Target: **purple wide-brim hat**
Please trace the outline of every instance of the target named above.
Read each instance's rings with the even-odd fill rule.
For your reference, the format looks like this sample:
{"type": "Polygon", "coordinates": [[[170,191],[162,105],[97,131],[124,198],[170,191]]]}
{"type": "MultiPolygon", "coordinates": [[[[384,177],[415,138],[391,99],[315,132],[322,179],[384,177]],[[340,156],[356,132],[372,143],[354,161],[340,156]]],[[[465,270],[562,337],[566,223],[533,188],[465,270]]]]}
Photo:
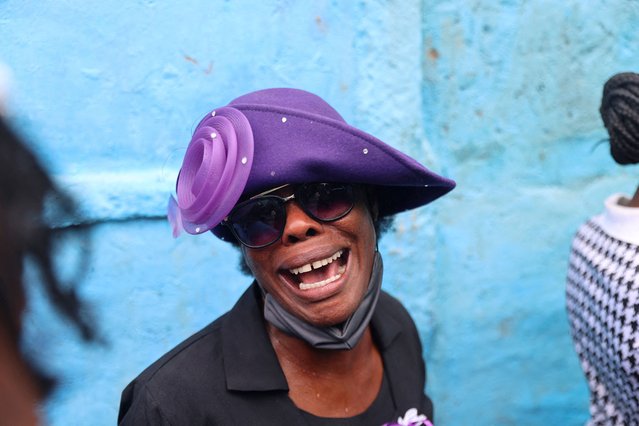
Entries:
{"type": "Polygon", "coordinates": [[[346,123],[340,115],[320,97],[305,91],[286,88],[276,88],[252,92],[230,102],[228,106],[211,111],[198,125],[184,161],[177,184],[177,200],[171,200],[168,216],[174,227],[174,236],[182,228],[193,235],[211,229],[215,235],[225,240],[234,239],[227,227],[220,224],[237,202],[250,196],[281,185],[316,182],[345,182],[377,186],[380,216],[387,216],[427,204],[455,188],[455,182],[432,172],[415,160],[380,140],[346,123]],[[207,144],[222,145],[216,153],[212,147],[203,147],[207,144]],[[215,119],[225,125],[223,138],[219,123],[211,123],[215,119]]]}

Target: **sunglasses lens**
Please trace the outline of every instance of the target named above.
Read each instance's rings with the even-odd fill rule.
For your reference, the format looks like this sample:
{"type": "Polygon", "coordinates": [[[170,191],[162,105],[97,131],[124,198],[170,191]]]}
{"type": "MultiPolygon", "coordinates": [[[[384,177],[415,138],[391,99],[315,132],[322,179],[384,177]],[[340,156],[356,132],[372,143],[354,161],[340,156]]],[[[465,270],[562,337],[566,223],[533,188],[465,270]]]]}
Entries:
{"type": "Polygon", "coordinates": [[[229,216],[228,220],[236,236],[244,245],[255,248],[268,245],[279,239],[284,228],[285,224],[285,212],[280,200],[275,197],[267,197],[269,196],[256,199],[239,206],[229,216]]]}
{"type": "MultiPolygon", "coordinates": [[[[265,195],[248,201],[237,206],[228,216],[227,223],[239,241],[246,246],[253,248],[259,248],[267,246],[275,242],[281,237],[286,224],[286,211],[284,203],[293,197],[286,199],[273,195],[265,195]]],[[[352,185],[331,183],[304,184],[295,191],[295,198],[304,211],[315,219],[326,222],[337,220],[349,213],[354,205],[354,194],[352,185]]]]}
{"type": "Polygon", "coordinates": [[[327,183],[312,184],[305,185],[300,188],[298,193],[299,201],[306,211],[317,219],[324,221],[330,221],[338,219],[350,212],[354,204],[353,189],[351,185],[327,183]]]}

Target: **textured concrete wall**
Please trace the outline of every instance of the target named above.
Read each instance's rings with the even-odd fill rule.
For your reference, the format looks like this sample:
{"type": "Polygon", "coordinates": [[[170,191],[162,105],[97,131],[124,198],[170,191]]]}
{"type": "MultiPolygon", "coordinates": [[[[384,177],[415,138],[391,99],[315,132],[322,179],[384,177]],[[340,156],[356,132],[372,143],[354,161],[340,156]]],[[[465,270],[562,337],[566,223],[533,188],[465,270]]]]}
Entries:
{"type": "Polygon", "coordinates": [[[14,71],[12,109],[17,126],[28,135],[61,181],[79,197],[88,216],[101,223],[95,227],[93,263],[81,291],[93,305],[108,346],[85,346],[38,301],[27,323],[29,342],[46,364],[64,379],[61,388],[43,409],[52,425],[114,424],[121,387],[158,356],[229,308],[249,282],[236,268],[237,253],[212,237],[172,239],[162,214],[176,171],[193,127],[204,112],[252,89],[277,86],[301,87],[325,97],[352,123],[383,139],[458,181],[459,188],[439,203],[399,216],[396,229],[383,239],[386,270],[384,287],[402,299],[418,323],[429,367],[428,391],[436,402],[437,425],[579,425],[587,418],[587,389],[570,342],[564,309],[564,277],[570,237],[580,222],[598,211],[608,192],[633,190],[638,169],[618,169],[609,158],[606,147],[592,148],[605,134],[597,113],[602,84],[614,71],[639,70],[639,6],[633,1],[491,1],[413,0],[341,2],[333,1],[153,1],[108,2],[0,0],[0,59],[14,71]]]}

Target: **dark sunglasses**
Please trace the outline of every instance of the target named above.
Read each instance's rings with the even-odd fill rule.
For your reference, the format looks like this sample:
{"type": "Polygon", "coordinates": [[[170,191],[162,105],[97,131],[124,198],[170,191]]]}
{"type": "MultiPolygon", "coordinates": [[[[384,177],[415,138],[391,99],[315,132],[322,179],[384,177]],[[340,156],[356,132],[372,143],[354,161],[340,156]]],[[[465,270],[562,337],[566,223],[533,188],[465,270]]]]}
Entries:
{"type": "Polygon", "coordinates": [[[348,184],[332,183],[312,183],[296,186],[293,194],[285,197],[269,194],[289,185],[282,186],[257,195],[235,206],[222,223],[227,226],[240,243],[250,248],[262,248],[272,244],[279,240],[283,234],[287,218],[285,204],[289,201],[295,199],[304,212],[313,219],[320,222],[329,222],[337,220],[348,214],[354,206],[355,199],[353,186],[348,184]]]}

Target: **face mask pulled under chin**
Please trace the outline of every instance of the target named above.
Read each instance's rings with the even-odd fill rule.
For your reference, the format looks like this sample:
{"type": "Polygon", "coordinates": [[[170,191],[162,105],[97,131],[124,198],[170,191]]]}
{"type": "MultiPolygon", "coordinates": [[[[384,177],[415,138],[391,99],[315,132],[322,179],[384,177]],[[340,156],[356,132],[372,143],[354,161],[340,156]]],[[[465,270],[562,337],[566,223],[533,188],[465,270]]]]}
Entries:
{"type": "Polygon", "coordinates": [[[321,327],[315,326],[295,316],[287,311],[268,293],[263,292],[264,296],[264,316],[266,320],[281,331],[305,341],[310,345],[319,349],[352,349],[360,340],[372,317],[380,294],[383,272],[383,263],[380,253],[376,250],[371,276],[367,290],[359,306],[346,321],[338,326],[321,327]]]}

